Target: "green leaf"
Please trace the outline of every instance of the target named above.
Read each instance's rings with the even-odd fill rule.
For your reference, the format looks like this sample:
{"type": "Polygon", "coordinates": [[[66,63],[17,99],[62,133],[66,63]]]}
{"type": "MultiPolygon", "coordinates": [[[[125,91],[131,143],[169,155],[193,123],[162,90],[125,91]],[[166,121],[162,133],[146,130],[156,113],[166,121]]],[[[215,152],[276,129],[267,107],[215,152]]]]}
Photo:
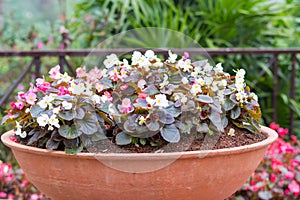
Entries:
{"type": "Polygon", "coordinates": [[[70,121],[74,119],[75,115],[74,111],[72,110],[67,110],[69,111],[60,112],[58,115],[59,117],[65,120],[70,121]]]}
{"type": "Polygon", "coordinates": [[[45,109],[40,107],[41,106],[36,105],[34,107],[33,105],[30,109],[30,113],[33,118],[37,118],[45,109]]]}
{"type": "Polygon", "coordinates": [[[107,138],[104,131],[100,125],[99,128],[97,132],[92,135],[91,140],[95,142],[95,141],[99,141],[102,140],[107,139],[107,138]]]}
{"type": "Polygon", "coordinates": [[[147,128],[151,131],[155,131],[154,132],[159,130],[160,126],[158,122],[154,120],[150,120],[147,124],[147,121],[146,124],[147,128]]]}
{"type": "Polygon", "coordinates": [[[224,105],[224,107],[225,111],[232,110],[236,105],[234,102],[229,99],[226,99],[224,105]]]}
{"type": "Polygon", "coordinates": [[[174,118],[171,114],[164,111],[159,111],[158,113],[159,117],[159,121],[164,124],[172,124],[175,120],[174,118]]]}
{"type": "Polygon", "coordinates": [[[174,107],[174,106],[170,106],[166,108],[164,108],[165,111],[169,113],[174,117],[176,118],[177,117],[181,114],[181,110],[177,108],[174,107]]]}
{"type": "Polygon", "coordinates": [[[158,89],[154,86],[156,85],[151,85],[149,86],[145,89],[142,91],[144,92],[148,95],[151,96],[149,95],[153,95],[159,93],[158,89]]]}
{"type": "Polygon", "coordinates": [[[58,130],[59,134],[65,138],[70,139],[74,139],[78,137],[82,134],[82,132],[78,130],[74,124],[72,126],[64,125],[60,126],[60,128],[58,130]]]}
{"type": "Polygon", "coordinates": [[[81,108],[76,108],[75,111],[75,118],[78,119],[83,119],[85,115],[85,111],[81,108]]]}
{"type": "Polygon", "coordinates": [[[66,95],[62,95],[64,96],[56,96],[55,98],[56,100],[67,101],[73,101],[74,100],[74,96],[66,95]]]}
{"type": "Polygon", "coordinates": [[[215,112],[212,110],[210,114],[208,116],[211,122],[216,126],[219,131],[224,132],[224,128],[223,127],[220,113],[216,112],[215,112]]]}
{"type": "Polygon", "coordinates": [[[51,138],[47,141],[46,145],[46,149],[50,150],[54,150],[58,148],[60,144],[60,141],[55,141],[51,138]]]}
{"type": "Polygon", "coordinates": [[[116,139],[116,144],[121,145],[126,145],[130,144],[132,140],[130,136],[129,136],[124,132],[123,131],[121,132],[116,135],[115,141],[116,139]]]}
{"type": "Polygon", "coordinates": [[[141,138],[139,139],[140,143],[140,144],[144,145],[142,146],[146,145],[147,140],[145,138],[141,138]]]}
{"type": "Polygon", "coordinates": [[[164,126],[161,130],[161,134],[164,140],[166,140],[168,142],[172,143],[176,143],[180,141],[180,133],[179,131],[173,123],[172,125],[168,125],[164,126]]]}
{"type": "Polygon", "coordinates": [[[65,147],[65,153],[69,155],[80,153],[83,149],[83,144],[80,144],[78,147],[70,148],[65,147]]]}
{"type": "Polygon", "coordinates": [[[197,125],[197,132],[202,133],[207,133],[209,130],[209,128],[207,124],[205,123],[201,123],[197,125]]]}
{"type": "Polygon", "coordinates": [[[27,145],[29,145],[29,146],[37,142],[39,138],[40,132],[39,131],[35,131],[31,138],[28,140],[27,145]]]}
{"type": "Polygon", "coordinates": [[[93,113],[86,113],[84,118],[82,119],[76,119],[74,120],[77,128],[85,134],[87,135],[91,135],[97,132],[99,126],[97,116],[93,113]]]}
{"type": "Polygon", "coordinates": [[[196,100],[201,102],[204,103],[213,103],[214,101],[212,100],[214,99],[207,95],[198,95],[196,98],[196,100]]]}
{"type": "Polygon", "coordinates": [[[237,106],[236,108],[235,106],[235,108],[231,110],[230,114],[230,118],[232,119],[236,119],[240,116],[241,112],[241,108],[237,106]]]}

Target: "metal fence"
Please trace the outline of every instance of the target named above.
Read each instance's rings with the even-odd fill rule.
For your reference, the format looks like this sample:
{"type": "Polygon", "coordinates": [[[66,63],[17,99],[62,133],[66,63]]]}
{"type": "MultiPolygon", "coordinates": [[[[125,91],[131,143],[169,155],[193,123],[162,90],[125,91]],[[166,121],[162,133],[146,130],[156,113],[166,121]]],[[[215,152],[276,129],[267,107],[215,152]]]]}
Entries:
{"type": "MultiPolygon", "coordinates": [[[[290,63],[291,69],[290,90],[289,95],[291,99],[295,99],[296,79],[296,65],[300,65],[300,61],[298,60],[297,55],[300,54],[300,49],[269,49],[245,48],[247,49],[239,48],[230,48],[208,49],[202,49],[193,48],[189,49],[174,49],[173,51],[177,53],[183,54],[183,52],[188,52],[191,54],[201,54],[206,53],[211,56],[226,55],[266,55],[270,56],[270,60],[265,64],[273,71],[273,80],[272,103],[273,114],[272,117],[273,121],[276,121],[278,116],[277,109],[278,86],[279,74],[278,59],[279,55],[289,55],[291,58],[290,63]]],[[[14,90],[17,86],[30,71],[34,68],[36,77],[40,77],[41,65],[41,57],[57,57],[59,64],[63,69],[67,69],[74,75],[76,70],[71,66],[66,57],[84,57],[90,55],[95,55],[102,56],[107,55],[111,53],[122,54],[128,54],[132,52],[132,49],[116,49],[94,50],[84,49],[86,50],[53,50],[31,51],[0,51],[0,57],[31,57],[32,61],[18,77],[15,81],[7,90],[3,96],[0,101],[0,106],[5,107],[8,99],[14,90]]],[[[293,133],[294,128],[295,114],[291,108],[290,117],[290,133],[293,133]]],[[[160,49],[156,51],[157,54],[161,54],[167,57],[167,52],[160,49]]]]}

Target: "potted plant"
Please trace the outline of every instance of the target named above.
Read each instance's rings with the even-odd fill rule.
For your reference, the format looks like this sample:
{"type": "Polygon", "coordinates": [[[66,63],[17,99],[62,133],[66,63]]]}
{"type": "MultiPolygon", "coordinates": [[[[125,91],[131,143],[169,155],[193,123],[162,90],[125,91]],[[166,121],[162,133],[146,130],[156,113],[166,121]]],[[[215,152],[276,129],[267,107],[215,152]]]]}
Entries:
{"type": "Polygon", "coordinates": [[[151,50],[147,50],[144,55],[138,51],[134,51],[130,60],[125,59],[121,60],[114,54],[108,55],[104,63],[105,67],[101,69],[96,67],[88,72],[85,67],[76,69],[77,77],[70,77],[67,72],[61,73],[59,65],[49,71],[50,76],[36,79],[27,92],[20,92],[1,123],[15,122],[15,129],[2,135],[2,141],[13,150],[14,155],[30,180],[42,191],[54,199],[211,199],[224,199],[240,187],[256,168],[263,156],[265,148],[277,138],[275,131],[259,125],[261,114],[257,97],[244,82],[245,69],[236,70],[234,77],[224,71],[220,63],[213,67],[206,61],[192,62],[186,52],[183,57],[169,51],[169,58],[164,61],[151,50]]]}

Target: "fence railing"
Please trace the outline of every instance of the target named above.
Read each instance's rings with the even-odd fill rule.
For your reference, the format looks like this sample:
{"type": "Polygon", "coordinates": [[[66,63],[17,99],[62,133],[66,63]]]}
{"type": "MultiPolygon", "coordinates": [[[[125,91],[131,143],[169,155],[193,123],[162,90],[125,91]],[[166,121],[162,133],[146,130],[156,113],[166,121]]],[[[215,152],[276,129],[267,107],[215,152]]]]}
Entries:
{"type": "MultiPolygon", "coordinates": [[[[297,55],[300,54],[300,49],[269,49],[245,48],[247,49],[239,48],[230,48],[208,49],[203,49],[191,48],[189,49],[173,49],[174,52],[179,53],[188,52],[191,54],[207,54],[211,56],[226,55],[266,55],[270,56],[270,60],[266,64],[268,68],[270,68],[273,73],[272,106],[273,112],[272,117],[273,121],[277,121],[278,114],[277,109],[278,86],[279,74],[279,63],[278,59],[279,55],[290,55],[291,59],[290,61],[291,71],[290,88],[289,95],[291,99],[295,99],[296,79],[296,65],[300,65],[300,61],[298,60],[297,55]]],[[[5,107],[8,99],[17,86],[30,71],[34,68],[36,77],[40,77],[41,65],[41,57],[57,57],[59,64],[63,70],[67,69],[74,75],[76,70],[71,66],[66,57],[83,57],[93,55],[104,56],[112,53],[121,54],[128,54],[132,52],[132,49],[116,49],[94,50],[85,49],[83,50],[51,50],[29,51],[0,51],[0,57],[31,57],[32,61],[16,79],[14,83],[10,86],[0,100],[0,107],[5,107]]],[[[294,128],[295,114],[291,108],[290,117],[290,133],[293,133],[294,128]]],[[[155,53],[164,55],[166,57],[169,52],[159,49],[155,53]]],[[[265,72],[262,70],[261,75],[265,72]]]]}

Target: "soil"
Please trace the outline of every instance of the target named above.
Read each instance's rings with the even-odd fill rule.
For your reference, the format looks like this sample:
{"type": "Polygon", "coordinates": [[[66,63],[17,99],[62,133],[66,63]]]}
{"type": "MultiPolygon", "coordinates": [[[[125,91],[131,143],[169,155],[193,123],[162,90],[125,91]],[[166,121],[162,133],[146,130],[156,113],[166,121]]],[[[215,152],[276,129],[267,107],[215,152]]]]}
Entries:
{"type": "Polygon", "coordinates": [[[165,142],[158,146],[154,147],[148,144],[138,146],[134,145],[118,146],[108,139],[107,140],[103,140],[92,146],[87,149],[88,152],[99,153],[97,152],[108,153],[147,153],[154,152],[158,153],[167,152],[178,152],[187,151],[204,150],[219,149],[236,147],[240,146],[247,145],[259,142],[267,138],[267,135],[263,133],[252,133],[245,129],[240,129],[231,124],[229,124],[224,133],[220,134],[215,134],[212,136],[205,134],[202,138],[198,138],[194,135],[186,135],[182,136],[179,143],[169,143],[165,142]],[[231,136],[227,134],[230,128],[235,128],[235,135],[231,136]]]}

